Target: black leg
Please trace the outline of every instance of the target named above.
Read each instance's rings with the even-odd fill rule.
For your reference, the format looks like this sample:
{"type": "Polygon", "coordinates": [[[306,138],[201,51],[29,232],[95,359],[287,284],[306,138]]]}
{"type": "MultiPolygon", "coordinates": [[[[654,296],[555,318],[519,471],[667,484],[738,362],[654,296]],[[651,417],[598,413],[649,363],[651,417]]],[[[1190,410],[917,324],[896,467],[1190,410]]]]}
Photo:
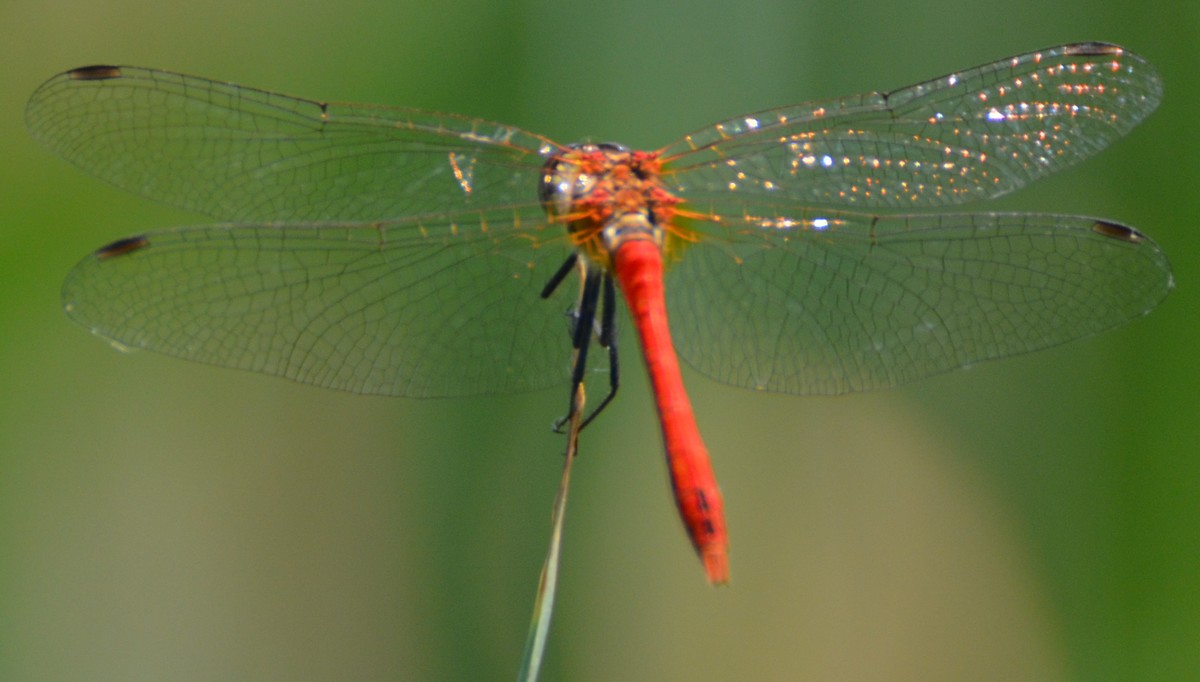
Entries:
{"type": "Polygon", "coordinates": [[[617,332],[616,327],[616,314],[617,302],[614,281],[611,274],[605,273],[603,279],[603,292],[601,304],[601,324],[599,338],[600,346],[607,348],[609,357],[609,374],[610,384],[609,391],[601,402],[581,424],[581,430],[593,421],[607,406],[614,399],[619,387],[619,374],[617,332]]]}
{"type": "MultiPolygon", "coordinates": [[[[563,425],[567,423],[573,415],[576,403],[575,397],[580,386],[584,381],[586,371],[587,357],[603,283],[608,278],[598,269],[593,267],[586,269],[582,291],[577,309],[574,314],[573,338],[572,342],[575,350],[575,357],[572,372],[569,410],[567,415],[555,422],[554,429],[560,432],[563,425]]],[[[559,275],[565,268],[561,268],[555,276],[560,282],[565,275],[559,275]]]]}
{"type": "MultiPolygon", "coordinates": [[[[608,350],[609,362],[609,391],[601,402],[583,421],[580,429],[584,428],[601,413],[614,398],[619,388],[619,369],[616,324],[617,297],[613,277],[594,268],[587,269],[578,306],[572,313],[572,344],[576,352],[571,381],[571,406],[566,416],[556,421],[553,428],[558,433],[571,418],[576,404],[574,398],[579,387],[584,381],[587,357],[596,317],[597,308],[600,308],[599,344],[608,350]]],[[[543,288],[541,296],[548,299],[579,262],[576,253],[568,257],[543,288]]]]}
{"type": "Polygon", "coordinates": [[[540,295],[544,299],[549,298],[569,273],[575,268],[578,258],[578,254],[571,253],[564,262],[551,278],[547,282],[540,295]]]}

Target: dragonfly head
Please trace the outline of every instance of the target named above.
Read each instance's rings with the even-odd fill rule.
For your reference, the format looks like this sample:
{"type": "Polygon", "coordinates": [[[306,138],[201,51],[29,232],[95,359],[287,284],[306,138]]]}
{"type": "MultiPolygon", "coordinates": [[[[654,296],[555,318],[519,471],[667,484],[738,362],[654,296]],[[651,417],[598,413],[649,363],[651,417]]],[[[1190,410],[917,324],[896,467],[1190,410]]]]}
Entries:
{"type": "Polygon", "coordinates": [[[675,201],[661,186],[659,179],[659,162],[656,154],[634,151],[615,143],[583,143],[570,146],[550,158],[545,164],[539,189],[540,199],[551,220],[564,223],[575,244],[593,261],[604,266],[611,264],[611,256],[622,243],[632,240],[650,240],[662,248],[675,201]]]}

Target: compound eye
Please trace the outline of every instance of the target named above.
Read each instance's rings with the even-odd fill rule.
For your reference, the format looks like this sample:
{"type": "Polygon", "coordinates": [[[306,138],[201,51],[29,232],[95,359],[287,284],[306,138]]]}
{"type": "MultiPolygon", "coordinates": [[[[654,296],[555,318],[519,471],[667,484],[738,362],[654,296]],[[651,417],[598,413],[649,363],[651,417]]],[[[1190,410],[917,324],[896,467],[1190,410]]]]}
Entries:
{"type": "Polygon", "coordinates": [[[629,153],[629,148],[621,143],[611,142],[605,142],[594,145],[597,149],[610,152],[625,153],[629,153]]]}
{"type": "Polygon", "coordinates": [[[595,179],[580,172],[578,164],[569,159],[574,150],[551,157],[544,166],[539,189],[539,198],[545,210],[552,216],[558,216],[570,213],[576,200],[591,190],[595,183],[595,179]]]}

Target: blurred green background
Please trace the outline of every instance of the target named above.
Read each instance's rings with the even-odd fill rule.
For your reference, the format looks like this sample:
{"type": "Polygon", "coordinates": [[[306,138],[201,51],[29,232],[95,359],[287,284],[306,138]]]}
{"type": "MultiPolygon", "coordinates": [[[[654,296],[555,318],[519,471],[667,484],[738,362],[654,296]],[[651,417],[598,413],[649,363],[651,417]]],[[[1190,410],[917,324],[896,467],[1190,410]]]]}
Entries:
{"type": "Polygon", "coordinates": [[[825,399],[759,395],[686,375],[725,493],[732,536],[733,586],[710,590],[674,514],[643,373],[629,350],[625,388],[616,404],[586,434],[569,510],[562,584],[544,679],[1181,680],[1200,671],[1200,366],[1198,355],[1200,149],[1197,4],[1016,0],[1001,3],[683,2],[222,1],[216,2],[6,0],[0,8],[0,137],[3,141],[0,295],[0,680],[463,680],[512,678],[516,671],[548,530],[563,441],[547,429],[565,405],[565,390],[468,400],[421,401],[359,397],[138,353],[123,356],[68,321],[59,308],[58,285],[78,258],[112,239],[158,226],[204,221],[107,188],[35,146],[23,129],[23,102],[41,81],[66,68],[109,61],[167,68],[318,98],[400,104],[488,117],[569,141],[588,138],[655,148],[709,122],[767,107],[899,86],[1033,48],[1079,40],[1117,41],[1149,58],[1165,76],[1166,100],[1156,115],[1107,153],[993,206],[1098,215],[1136,225],[1157,239],[1173,260],[1178,288],[1154,314],[1099,338],[946,375],[893,392],[825,399]]]}

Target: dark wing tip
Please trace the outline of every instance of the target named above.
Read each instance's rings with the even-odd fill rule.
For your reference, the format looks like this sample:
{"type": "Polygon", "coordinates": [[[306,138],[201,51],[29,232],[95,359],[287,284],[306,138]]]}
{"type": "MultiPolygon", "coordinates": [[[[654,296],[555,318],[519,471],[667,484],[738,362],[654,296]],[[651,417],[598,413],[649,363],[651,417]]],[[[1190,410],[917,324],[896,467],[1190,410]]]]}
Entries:
{"type": "Polygon", "coordinates": [[[1098,220],[1091,225],[1094,232],[1103,236],[1135,244],[1139,244],[1145,241],[1145,236],[1133,228],[1120,224],[1098,220]]]}
{"type": "Polygon", "coordinates": [[[148,237],[142,235],[120,239],[98,249],[94,253],[95,258],[99,260],[106,260],[127,255],[144,249],[149,247],[150,243],[148,237]]]}
{"type": "Polygon", "coordinates": [[[104,80],[118,78],[122,76],[122,70],[120,66],[104,65],[94,65],[77,68],[67,72],[68,77],[73,80],[89,81],[94,80],[104,80]]]}

